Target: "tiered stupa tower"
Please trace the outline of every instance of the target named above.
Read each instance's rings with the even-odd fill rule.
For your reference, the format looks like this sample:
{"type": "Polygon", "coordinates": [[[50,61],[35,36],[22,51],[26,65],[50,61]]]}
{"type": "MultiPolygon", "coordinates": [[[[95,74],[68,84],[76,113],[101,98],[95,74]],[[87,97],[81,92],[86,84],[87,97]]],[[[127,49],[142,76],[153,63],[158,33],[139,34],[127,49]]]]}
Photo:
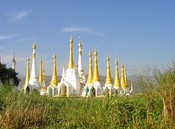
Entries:
{"type": "Polygon", "coordinates": [[[94,70],[93,79],[93,83],[98,83],[98,85],[100,81],[98,69],[98,54],[96,50],[94,52],[94,70]]]}
{"type": "Polygon", "coordinates": [[[80,83],[85,84],[85,80],[86,80],[84,71],[82,61],[82,45],[80,40],[79,39],[78,48],[78,72],[80,80],[80,83]]]}
{"type": "Polygon", "coordinates": [[[127,75],[127,70],[124,66],[124,72],[125,80],[126,88],[128,88],[128,84],[127,75]]]}
{"type": "Polygon", "coordinates": [[[76,69],[76,66],[74,65],[73,56],[73,40],[72,35],[71,33],[70,40],[69,56],[69,58],[68,67],[66,71],[65,77],[61,77],[65,79],[60,79],[63,80],[58,85],[58,96],[63,96],[61,95],[69,96],[76,95],[80,95],[80,82],[78,72],[76,69]]]}
{"type": "Polygon", "coordinates": [[[94,66],[93,81],[93,86],[90,90],[92,93],[94,87],[95,89],[95,96],[97,97],[99,95],[103,94],[103,89],[102,89],[99,75],[98,66],[98,54],[96,49],[95,48],[94,55],[94,66]]]}
{"type": "Polygon", "coordinates": [[[41,59],[40,61],[40,67],[39,80],[40,85],[42,85],[43,81],[43,72],[42,63],[43,63],[41,59]]]}
{"type": "Polygon", "coordinates": [[[24,87],[24,92],[26,92],[26,89],[28,85],[30,78],[30,58],[27,58],[26,71],[26,77],[24,87]]]}
{"type": "Polygon", "coordinates": [[[46,95],[47,91],[47,87],[45,83],[45,72],[44,69],[41,75],[42,77],[41,76],[42,80],[41,87],[42,87],[40,91],[40,95],[46,95]]]}
{"type": "Polygon", "coordinates": [[[111,95],[112,93],[113,88],[111,75],[110,66],[110,59],[108,56],[106,59],[107,66],[106,75],[106,79],[104,87],[105,93],[111,95]]]}
{"type": "MultiPolygon", "coordinates": [[[[121,86],[119,76],[118,65],[118,61],[116,59],[115,64],[115,74],[114,83],[114,87],[115,89],[120,90],[121,86]]],[[[119,92],[120,91],[118,91],[118,92],[119,92]]]]}
{"type": "Polygon", "coordinates": [[[92,61],[92,53],[90,51],[88,55],[89,57],[89,68],[88,72],[89,70],[88,75],[87,84],[92,84],[93,82],[93,74],[92,61]]]}
{"type": "Polygon", "coordinates": [[[89,62],[88,65],[89,63],[88,67],[89,65],[88,72],[88,76],[86,84],[82,93],[83,98],[84,97],[88,95],[89,90],[89,88],[90,90],[93,85],[93,74],[92,61],[92,54],[89,50],[89,55],[88,53],[89,58],[89,62]]]}
{"type": "Polygon", "coordinates": [[[127,92],[127,88],[126,79],[125,68],[123,64],[121,66],[121,86],[125,94],[127,92]]]}
{"type": "Polygon", "coordinates": [[[36,44],[34,41],[34,44],[32,46],[33,52],[32,65],[31,74],[29,82],[29,88],[32,89],[37,89],[39,91],[40,90],[39,79],[37,74],[36,63],[36,44]]]}
{"type": "Polygon", "coordinates": [[[69,54],[69,60],[68,65],[68,69],[71,69],[71,71],[74,67],[73,54],[73,38],[71,33],[70,41],[69,54]]]}
{"type": "Polygon", "coordinates": [[[53,57],[53,65],[52,78],[50,84],[52,86],[57,86],[58,82],[58,79],[56,65],[56,54],[54,54],[53,57]]]}
{"type": "Polygon", "coordinates": [[[112,82],[111,74],[110,67],[110,58],[108,56],[106,59],[107,65],[106,78],[105,84],[110,84],[111,86],[112,82]]]}

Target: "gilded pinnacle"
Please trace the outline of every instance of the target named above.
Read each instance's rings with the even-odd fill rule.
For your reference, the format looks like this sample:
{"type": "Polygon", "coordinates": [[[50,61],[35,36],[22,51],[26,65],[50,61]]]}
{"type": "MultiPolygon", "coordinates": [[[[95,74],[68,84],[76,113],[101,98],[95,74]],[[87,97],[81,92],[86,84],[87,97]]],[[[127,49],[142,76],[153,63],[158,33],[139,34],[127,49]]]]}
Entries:
{"type": "Polygon", "coordinates": [[[91,57],[92,57],[92,52],[90,50],[88,56],[91,57]]]}
{"type": "Polygon", "coordinates": [[[36,43],[33,43],[32,48],[35,49],[36,49],[36,43]]]}
{"type": "Polygon", "coordinates": [[[88,53],[89,59],[89,70],[87,82],[89,84],[93,82],[93,75],[92,62],[92,54],[89,50],[89,55],[88,53]]]}
{"type": "Polygon", "coordinates": [[[120,85],[119,75],[118,66],[118,61],[116,59],[115,63],[116,67],[115,65],[115,75],[114,82],[114,86],[119,87],[120,85]]]}
{"type": "Polygon", "coordinates": [[[53,54],[53,65],[52,74],[52,78],[50,83],[52,86],[56,86],[58,84],[58,80],[56,66],[56,54],[53,54]]]}
{"type": "Polygon", "coordinates": [[[105,84],[112,84],[112,81],[110,69],[110,58],[108,57],[106,58],[107,64],[106,76],[106,80],[105,84]]]}
{"type": "Polygon", "coordinates": [[[98,69],[98,59],[97,54],[98,56],[96,49],[94,52],[94,68],[93,81],[95,82],[99,82],[100,81],[98,69]]]}
{"type": "Polygon", "coordinates": [[[70,38],[70,43],[73,43],[72,32],[70,38]]]}

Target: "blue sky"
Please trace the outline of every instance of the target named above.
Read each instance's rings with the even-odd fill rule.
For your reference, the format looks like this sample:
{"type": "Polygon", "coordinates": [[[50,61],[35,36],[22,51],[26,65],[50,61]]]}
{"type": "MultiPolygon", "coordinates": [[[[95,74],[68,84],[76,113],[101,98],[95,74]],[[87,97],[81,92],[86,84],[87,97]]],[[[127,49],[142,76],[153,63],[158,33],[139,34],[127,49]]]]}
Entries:
{"type": "Polygon", "coordinates": [[[43,58],[43,66],[47,75],[50,75],[52,70],[52,56],[55,52],[57,55],[57,64],[58,74],[61,75],[62,69],[62,65],[68,63],[69,49],[69,43],[70,31],[72,30],[74,42],[74,62],[77,63],[77,45],[79,40],[78,37],[80,35],[83,46],[83,63],[86,74],[88,71],[88,57],[87,55],[89,50],[94,51],[95,47],[99,54],[99,72],[101,75],[105,75],[106,63],[106,56],[110,56],[111,60],[111,66],[112,76],[114,76],[114,62],[117,57],[119,64],[124,63],[128,70],[128,74],[131,75],[135,74],[135,70],[139,67],[143,68],[150,67],[155,67],[170,66],[174,60],[175,46],[175,0],[141,0],[90,0],[86,1],[80,0],[50,0],[52,1],[34,0],[27,1],[21,0],[16,1],[4,0],[0,0],[0,51],[2,62],[7,64],[10,68],[14,50],[17,62],[17,71],[20,75],[24,75],[26,70],[26,57],[32,57],[32,49],[31,47],[34,41],[34,35],[36,35],[37,53],[37,61],[43,58]]]}

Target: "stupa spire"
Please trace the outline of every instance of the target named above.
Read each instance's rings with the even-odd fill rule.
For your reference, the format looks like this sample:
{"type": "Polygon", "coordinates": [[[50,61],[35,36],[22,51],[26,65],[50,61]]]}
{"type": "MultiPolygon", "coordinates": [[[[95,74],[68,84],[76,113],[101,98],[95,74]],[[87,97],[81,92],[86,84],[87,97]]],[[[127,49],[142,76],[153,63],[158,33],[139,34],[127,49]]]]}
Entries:
{"type": "Polygon", "coordinates": [[[51,85],[56,86],[58,84],[58,80],[56,66],[56,54],[54,54],[53,57],[53,65],[52,78],[50,84],[51,85]]]}
{"type": "Polygon", "coordinates": [[[105,84],[112,84],[112,81],[110,67],[110,58],[108,57],[106,58],[107,66],[106,76],[106,80],[105,84]]]}
{"type": "Polygon", "coordinates": [[[119,86],[120,86],[119,74],[118,67],[118,61],[116,59],[115,64],[115,73],[114,86],[118,87],[119,86]]]}
{"type": "Polygon", "coordinates": [[[124,65],[122,63],[121,68],[121,85],[124,90],[126,87],[125,78],[124,65]]]}
{"type": "Polygon", "coordinates": [[[128,88],[128,84],[127,77],[127,70],[128,69],[124,68],[124,74],[125,80],[126,88],[128,88]]]}
{"type": "Polygon", "coordinates": [[[16,70],[16,64],[15,53],[13,54],[12,63],[12,69],[16,70]]]}
{"type": "Polygon", "coordinates": [[[27,58],[26,70],[26,74],[25,85],[26,87],[28,85],[30,77],[30,58],[27,58]]]}
{"type": "Polygon", "coordinates": [[[44,76],[43,77],[43,72],[42,63],[43,63],[41,59],[40,62],[40,69],[39,80],[40,86],[43,82],[44,76]]]}
{"type": "Polygon", "coordinates": [[[82,58],[82,46],[80,38],[80,35],[79,37],[78,50],[78,73],[80,78],[80,82],[83,83],[85,83],[85,76],[83,67],[82,58]]]}
{"type": "Polygon", "coordinates": [[[88,75],[87,84],[89,84],[93,82],[93,75],[92,62],[92,53],[90,51],[88,55],[89,57],[89,71],[88,75]]]}
{"type": "Polygon", "coordinates": [[[68,68],[74,68],[73,54],[73,40],[72,35],[71,33],[70,40],[70,44],[69,55],[69,59],[68,68]]]}
{"type": "Polygon", "coordinates": [[[99,82],[100,81],[98,69],[98,54],[95,48],[94,55],[94,71],[93,78],[93,82],[99,82]]]}
{"type": "Polygon", "coordinates": [[[32,56],[33,54],[32,64],[31,74],[30,78],[29,83],[32,87],[30,88],[34,89],[38,89],[39,87],[39,81],[37,73],[36,64],[36,43],[34,42],[32,46],[33,52],[32,56]]]}

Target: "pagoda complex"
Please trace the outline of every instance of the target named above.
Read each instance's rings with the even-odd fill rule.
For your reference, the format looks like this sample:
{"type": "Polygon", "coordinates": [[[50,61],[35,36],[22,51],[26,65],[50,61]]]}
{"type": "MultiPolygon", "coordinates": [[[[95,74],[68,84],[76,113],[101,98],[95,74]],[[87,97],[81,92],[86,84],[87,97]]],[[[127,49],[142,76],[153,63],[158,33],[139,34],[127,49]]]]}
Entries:
{"type": "Polygon", "coordinates": [[[89,50],[88,57],[88,71],[87,78],[86,80],[85,72],[83,68],[82,51],[82,43],[79,38],[78,47],[78,60],[77,65],[75,65],[73,55],[73,39],[72,34],[71,34],[69,42],[69,58],[68,63],[67,65],[63,65],[62,76],[59,82],[58,78],[56,60],[56,54],[53,55],[53,62],[52,75],[51,80],[49,85],[46,85],[44,77],[43,62],[41,59],[40,63],[40,67],[39,78],[37,74],[36,59],[36,45],[35,41],[32,46],[33,52],[32,56],[32,60],[31,73],[30,70],[30,60],[31,59],[27,58],[26,73],[26,78],[24,86],[24,92],[30,92],[30,90],[34,89],[38,90],[39,93],[40,91],[40,95],[46,95],[54,97],[65,96],[69,97],[70,96],[95,97],[99,97],[107,95],[111,95],[122,94],[130,95],[133,94],[133,86],[131,86],[131,90],[128,88],[130,87],[127,78],[127,71],[124,65],[122,63],[121,68],[121,78],[119,75],[119,71],[118,62],[116,59],[115,64],[115,72],[114,83],[112,82],[111,71],[110,61],[110,57],[106,57],[106,79],[104,84],[101,82],[99,73],[98,62],[98,53],[96,49],[95,49],[93,54],[89,50]]]}

